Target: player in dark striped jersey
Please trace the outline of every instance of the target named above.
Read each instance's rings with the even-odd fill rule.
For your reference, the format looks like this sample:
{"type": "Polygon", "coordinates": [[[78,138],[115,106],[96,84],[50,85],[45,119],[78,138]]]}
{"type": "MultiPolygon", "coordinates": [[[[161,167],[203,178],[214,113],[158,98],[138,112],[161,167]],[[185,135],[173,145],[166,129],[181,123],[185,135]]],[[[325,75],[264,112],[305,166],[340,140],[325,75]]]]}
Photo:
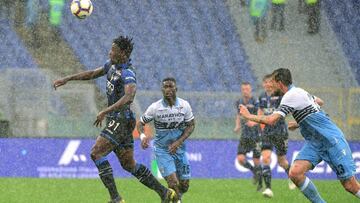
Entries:
{"type": "Polygon", "coordinates": [[[94,125],[98,127],[102,125],[102,121],[106,118],[106,125],[98,137],[91,151],[91,157],[98,169],[100,178],[105,186],[108,190],[111,198],[110,202],[115,203],[124,202],[117,190],[113,175],[113,171],[111,166],[106,157],[109,153],[114,152],[118,158],[122,167],[138,179],[143,184],[149,188],[157,192],[163,202],[168,202],[173,200],[176,196],[175,191],[167,188],[160,184],[158,180],[154,177],[149,169],[143,165],[135,161],[134,156],[132,131],[134,130],[136,121],[133,113],[130,108],[136,92],[136,76],[133,67],[130,62],[130,58],[133,48],[132,38],[120,36],[113,40],[112,46],[109,55],[110,60],[105,63],[105,65],[94,70],[87,71],[65,77],[54,81],[53,85],[55,89],[63,85],[72,80],[88,80],[97,78],[102,76],[106,76],[107,80],[106,86],[108,102],[108,107],[99,112],[96,118],[94,125]]]}
{"type": "MultiPolygon", "coordinates": [[[[235,105],[237,110],[234,132],[237,133],[241,132],[241,135],[238,147],[237,158],[238,162],[244,167],[250,170],[254,174],[253,179],[255,184],[261,181],[260,151],[260,147],[259,144],[260,140],[259,133],[259,127],[258,123],[241,118],[239,111],[240,111],[240,104],[247,106],[251,114],[257,114],[258,106],[258,100],[252,96],[252,89],[251,84],[247,82],[243,82],[241,85],[241,90],[242,98],[237,101],[235,105]],[[254,165],[251,165],[246,158],[246,154],[252,151],[253,153],[253,161],[254,165]]],[[[258,184],[261,185],[261,183],[258,184]]]]}
{"type": "MultiPolygon", "coordinates": [[[[284,118],[282,118],[273,125],[265,125],[261,133],[261,141],[262,169],[263,167],[262,176],[263,176],[266,188],[263,192],[263,195],[270,198],[274,195],[271,189],[271,171],[270,167],[271,159],[271,154],[274,148],[276,149],[276,153],[278,162],[281,167],[285,169],[287,174],[290,166],[286,158],[288,147],[288,131],[286,123],[284,118]]],[[[273,85],[272,76],[273,75],[269,74],[264,76],[263,81],[263,88],[266,91],[259,96],[259,106],[258,115],[271,115],[277,107],[279,107],[282,97],[282,93],[275,91],[273,85]]]]}
{"type": "Polygon", "coordinates": [[[281,68],[276,70],[272,73],[277,89],[281,90],[284,94],[279,108],[270,115],[262,116],[250,114],[245,106],[241,106],[240,111],[241,115],[250,120],[257,122],[271,125],[275,123],[280,119],[291,114],[297,122],[289,124],[289,129],[293,130],[299,127],[301,133],[305,140],[305,144],[297,156],[289,171],[289,177],[297,186],[304,195],[312,202],[320,203],[325,202],[321,197],[312,181],[304,174],[313,168],[323,160],[335,171],[338,178],[345,189],[360,199],[360,185],[354,176],[356,167],[353,159],[351,150],[341,130],[336,125],[320,107],[316,102],[316,98],[304,90],[296,87],[292,83],[292,78],[290,70],[281,68]]]}

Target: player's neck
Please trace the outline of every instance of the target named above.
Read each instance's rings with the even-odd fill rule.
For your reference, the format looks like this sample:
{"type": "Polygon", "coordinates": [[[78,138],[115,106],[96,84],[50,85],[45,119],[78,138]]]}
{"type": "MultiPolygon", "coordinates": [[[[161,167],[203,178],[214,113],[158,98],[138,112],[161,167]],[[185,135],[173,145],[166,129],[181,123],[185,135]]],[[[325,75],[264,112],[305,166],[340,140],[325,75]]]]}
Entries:
{"type": "Polygon", "coordinates": [[[165,98],[164,97],[164,102],[169,106],[171,107],[175,105],[176,99],[177,98],[170,98],[172,99],[167,98],[169,99],[165,98]]]}

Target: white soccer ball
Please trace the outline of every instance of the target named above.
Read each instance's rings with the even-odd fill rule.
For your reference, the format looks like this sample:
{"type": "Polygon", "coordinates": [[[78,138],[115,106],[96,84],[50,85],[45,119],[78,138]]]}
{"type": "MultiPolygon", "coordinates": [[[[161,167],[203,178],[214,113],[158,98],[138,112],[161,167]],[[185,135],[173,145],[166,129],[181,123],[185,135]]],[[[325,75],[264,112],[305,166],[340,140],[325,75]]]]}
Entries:
{"type": "Polygon", "coordinates": [[[70,7],[71,9],[72,14],[76,16],[76,17],[80,19],[84,19],[89,16],[90,16],[93,10],[93,6],[91,0],[73,0],[70,7]]]}

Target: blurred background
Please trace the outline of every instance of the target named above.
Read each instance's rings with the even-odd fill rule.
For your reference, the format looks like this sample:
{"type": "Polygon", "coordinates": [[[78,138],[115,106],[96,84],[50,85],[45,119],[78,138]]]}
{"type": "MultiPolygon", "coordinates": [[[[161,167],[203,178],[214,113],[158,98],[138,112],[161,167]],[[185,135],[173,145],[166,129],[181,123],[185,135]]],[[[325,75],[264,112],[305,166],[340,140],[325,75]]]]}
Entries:
{"type": "MultiPolygon", "coordinates": [[[[264,22],[258,29],[254,23],[254,13],[249,6],[250,2],[242,0],[180,1],[169,0],[131,1],[115,0],[93,1],[94,10],[91,16],[84,20],[77,19],[70,12],[70,1],[60,0],[0,0],[0,137],[47,137],[92,138],[98,135],[100,130],[92,126],[98,111],[106,106],[105,78],[94,81],[71,82],[56,91],[52,88],[52,80],[81,71],[93,69],[103,65],[107,59],[112,40],[119,35],[127,35],[133,37],[135,45],[131,60],[137,71],[138,89],[134,107],[137,117],[153,102],[161,98],[160,82],[164,77],[173,76],[178,80],[179,96],[188,100],[192,106],[197,122],[197,127],[190,139],[238,139],[239,135],[233,132],[236,110],[234,104],[241,97],[240,86],[241,82],[247,81],[251,83],[256,97],[263,91],[261,84],[263,76],[278,68],[289,68],[292,72],[295,85],[305,88],[325,101],[324,108],[343,130],[348,140],[358,140],[360,127],[360,3],[356,0],[319,0],[312,3],[307,0],[290,0],[283,2],[283,14],[274,8],[274,1],[268,3],[267,9],[260,15],[264,22]]],[[[290,135],[290,139],[303,139],[296,131],[290,135]]]]}

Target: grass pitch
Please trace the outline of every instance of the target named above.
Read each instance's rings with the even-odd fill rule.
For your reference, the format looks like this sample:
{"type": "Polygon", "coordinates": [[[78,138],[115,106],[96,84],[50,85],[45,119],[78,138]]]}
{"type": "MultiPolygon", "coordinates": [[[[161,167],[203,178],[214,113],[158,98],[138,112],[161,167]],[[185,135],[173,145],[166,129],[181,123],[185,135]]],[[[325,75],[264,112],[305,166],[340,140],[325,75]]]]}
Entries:
{"type": "MultiPolygon", "coordinates": [[[[25,178],[0,178],[0,202],[13,203],[27,202],[32,203],[96,203],[107,202],[108,198],[108,194],[99,179],[47,179],[25,178]]],[[[291,191],[288,189],[287,180],[272,180],[272,187],[275,196],[272,199],[264,198],[260,192],[256,192],[255,187],[249,179],[194,179],[190,181],[190,188],[183,198],[183,202],[188,203],[223,203],[272,202],[276,203],[287,202],[308,202],[298,189],[291,191]]],[[[121,195],[123,196],[127,203],[147,203],[160,202],[159,198],[155,192],[151,191],[134,179],[116,179],[117,185],[121,195]]],[[[326,181],[314,181],[323,198],[329,203],[334,202],[341,202],[345,203],[358,202],[358,199],[346,192],[338,181],[332,180],[326,181]]]]}

